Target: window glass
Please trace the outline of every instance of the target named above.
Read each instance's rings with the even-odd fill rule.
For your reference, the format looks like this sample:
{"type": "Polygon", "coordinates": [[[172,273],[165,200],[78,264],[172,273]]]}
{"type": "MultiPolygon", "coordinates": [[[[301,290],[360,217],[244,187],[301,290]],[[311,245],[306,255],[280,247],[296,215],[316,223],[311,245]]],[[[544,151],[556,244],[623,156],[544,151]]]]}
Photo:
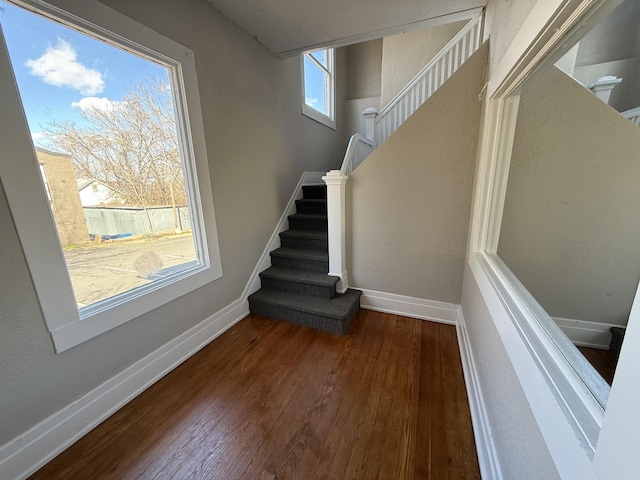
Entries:
{"type": "Polygon", "coordinates": [[[334,115],[334,53],[333,49],[327,49],[305,53],[303,56],[303,78],[304,84],[303,113],[311,118],[332,128],[335,128],[334,115]]]}
{"type": "Polygon", "coordinates": [[[304,63],[305,98],[305,104],[326,115],[330,114],[326,88],[326,75],[308,56],[304,56],[304,63]]]}
{"type": "Polygon", "coordinates": [[[79,310],[125,293],[202,264],[194,243],[192,216],[181,148],[176,126],[172,73],[169,67],[98,40],[4,1],[0,0],[0,19],[43,180],[79,310]]]}

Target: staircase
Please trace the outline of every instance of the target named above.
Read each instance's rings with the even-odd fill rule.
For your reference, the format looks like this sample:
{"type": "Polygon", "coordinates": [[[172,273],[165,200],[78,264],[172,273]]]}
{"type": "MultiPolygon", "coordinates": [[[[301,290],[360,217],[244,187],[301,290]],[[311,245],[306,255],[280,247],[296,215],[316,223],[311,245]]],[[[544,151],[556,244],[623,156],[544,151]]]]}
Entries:
{"type": "Polygon", "coordinates": [[[336,294],[337,277],[328,275],[329,263],[327,235],[326,185],[303,185],[303,198],[296,201],[296,213],[288,217],[290,229],[280,234],[281,247],[270,253],[272,266],[260,274],[262,288],[248,297],[251,313],[270,317],[332,333],[346,334],[352,320],[360,307],[360,291],[349,289],[343,294],[336,294]]]}

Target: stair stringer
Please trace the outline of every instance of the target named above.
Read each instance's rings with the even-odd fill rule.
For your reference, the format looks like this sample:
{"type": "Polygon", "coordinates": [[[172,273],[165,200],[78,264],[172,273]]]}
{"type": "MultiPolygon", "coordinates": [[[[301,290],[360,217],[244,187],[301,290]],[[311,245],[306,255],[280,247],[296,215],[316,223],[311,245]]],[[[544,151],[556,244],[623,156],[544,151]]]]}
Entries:
{"type": "Polygon", "coordinates": [[[289,228],[288,216],[296,213],[296,200],[302,199],[302,185],[323,184],[322,178],[327,172],[304,172],[294,190],[279,220],[248,281],[244,292],[242,298],[246,299],[250,295],[260,289],[261,285],[259,274],[271,266],[271,259],[270,252],[280,247],[280,238],[279,234],[285,231],[289,228]]]}

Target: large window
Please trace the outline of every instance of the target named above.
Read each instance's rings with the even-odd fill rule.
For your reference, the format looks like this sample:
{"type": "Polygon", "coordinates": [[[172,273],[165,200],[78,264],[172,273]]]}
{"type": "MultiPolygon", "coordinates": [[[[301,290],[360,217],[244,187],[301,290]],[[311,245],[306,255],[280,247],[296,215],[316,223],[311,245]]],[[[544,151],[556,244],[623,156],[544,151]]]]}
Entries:
{"type": "Polygon", "coordinates": [[[7,118],[25,118],[27,122],[13,122],[0,138],[3,160],[0,173],[45,317],[57,351],[62,351],[133,318],[219,277],[221,272],[193,56],[187,49],[96,2],[83,2],[75,12],[64,12],[40,0],[0,2],[0,23],[4,37],[0,50],[0,77],[3,124],[7,118]]]}
{"type": "Polygon", "coordinates": [[[302,109],[304,114],[332,128],[335,128],[335,119],[334,114],[335,106],[334,89],[335,91],[334,68],[334,49],[325,49],[303,54],[303,69],[304,91],[303,105],[302,109]]]}

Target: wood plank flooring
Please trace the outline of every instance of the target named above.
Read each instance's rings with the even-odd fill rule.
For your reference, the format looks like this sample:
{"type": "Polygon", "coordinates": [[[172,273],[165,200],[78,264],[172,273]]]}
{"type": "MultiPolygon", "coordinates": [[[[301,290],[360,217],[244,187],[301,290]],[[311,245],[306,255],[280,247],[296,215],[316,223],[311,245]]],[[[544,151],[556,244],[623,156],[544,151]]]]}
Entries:
{"type": "Polygon", "coordinates": [[[617,356],[608,350],[597,349],[579,346],[581,347],[577,347],[586,358],[609,385],[611,385],[614,377],[617,364],[617,356]]]}
{"type": "Polygon", "coordinates": [[[127,405],[33,475],[31,479],[261,479],[368,479],[480,479],[455,329],[450,326],[364,310],[359,311],[348,336],[337,336],[257,316],[247,317],[127,405]]]}

